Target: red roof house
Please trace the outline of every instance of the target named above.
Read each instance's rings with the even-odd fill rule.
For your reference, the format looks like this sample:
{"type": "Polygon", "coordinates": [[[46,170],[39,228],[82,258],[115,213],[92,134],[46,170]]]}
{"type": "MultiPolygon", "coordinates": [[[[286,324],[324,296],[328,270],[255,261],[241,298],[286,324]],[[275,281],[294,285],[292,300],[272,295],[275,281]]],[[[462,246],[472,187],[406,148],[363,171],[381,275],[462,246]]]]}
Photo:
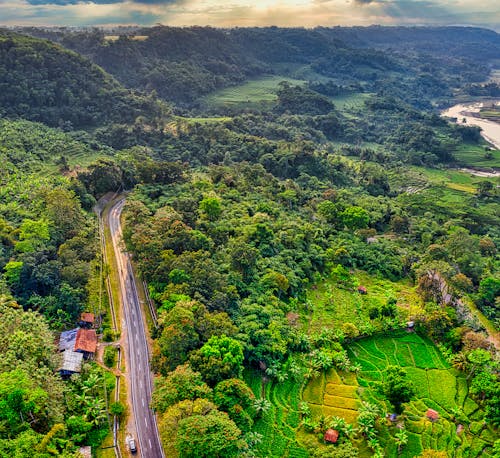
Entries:
{"type": "Polygon", "coordinates": [[[74,347],[74,351],[83,353],[85,358],[92,358],[96,351],[97,347],[97,337],[95,329],[84,329],[80,328],[77,332],[76,339],[74,347]]]}
{"type": "Polygon", "coordinates": [[[336,430],[330,428],[330,429],[327,430],[324,435],[324,440],[327,442],[332,443],[336,443],[338,439],[339,435],[339,432],[336,430]]]}
{"type": "Polygon", "coordinates": [[[363,294],[367,294],[367,288],[364,286],[359,286],[358,289],[358,293],[363,294]]]}
{"type": "Polygon", "coordinates": [[[431,421],[433,422],[438,420],[439,419],[439,415],[438,412],[432,409],[428,409],[426,413],[426,417],[431,421]]]}

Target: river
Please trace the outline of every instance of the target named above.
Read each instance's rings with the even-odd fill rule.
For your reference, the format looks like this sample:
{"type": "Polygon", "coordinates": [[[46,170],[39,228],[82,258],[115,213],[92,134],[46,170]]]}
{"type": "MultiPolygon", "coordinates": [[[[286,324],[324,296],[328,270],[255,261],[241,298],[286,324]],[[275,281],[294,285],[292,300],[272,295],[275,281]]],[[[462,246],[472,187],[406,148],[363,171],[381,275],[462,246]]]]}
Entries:
{"type": "MultiPolygon", "coordinates": [[[[459,104],[447,109],[441,113],[442,116],[452,118],[457,118],[457,123],[462,124],[464,118],[466,121],[465,125],[471,125],[478,126],[482,128],[481,134],[491,145],[500,150],[500,124],[495,122],[475,117],[470,115],[472,113],[477,113],[483,105],[482,103],[476,103],[472,104],[459,104]]],[[[497,100],[496,104],[500,104],[497,100]]]]}

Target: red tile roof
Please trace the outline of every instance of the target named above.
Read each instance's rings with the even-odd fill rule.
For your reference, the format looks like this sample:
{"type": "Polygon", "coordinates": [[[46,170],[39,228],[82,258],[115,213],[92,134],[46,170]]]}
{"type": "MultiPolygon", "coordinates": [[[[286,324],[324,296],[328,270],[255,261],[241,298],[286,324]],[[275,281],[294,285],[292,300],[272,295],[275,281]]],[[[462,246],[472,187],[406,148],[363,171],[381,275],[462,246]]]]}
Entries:
{"type": "Polygon", "coordinates": [[[74,350],[75,351],[82,351],[90,353],[95,353],[97,346],[97,338],[96,331],[92,329],[78,329],[74,350]]]}
{"type": "Polygon", "coordinates": [[[82,322],[90,323],[94,323],[95,317],[93,313],[92,313],[85,312],[81,314],[81,318],[80,318],[82,322]]]}
{"type": "Polygon", "coordinates": [[[439,415],[438,412],[432,409],[428,409],[426,415],[429,420],[434,421],[439,419],[439,415]]]}
{"type": "Polygon", "coordinates": [[[339,436],[339,432],[336,430],[330,428],[325,432],[324,439],[326,442],[335,443],[337,442],[339,436]]]}

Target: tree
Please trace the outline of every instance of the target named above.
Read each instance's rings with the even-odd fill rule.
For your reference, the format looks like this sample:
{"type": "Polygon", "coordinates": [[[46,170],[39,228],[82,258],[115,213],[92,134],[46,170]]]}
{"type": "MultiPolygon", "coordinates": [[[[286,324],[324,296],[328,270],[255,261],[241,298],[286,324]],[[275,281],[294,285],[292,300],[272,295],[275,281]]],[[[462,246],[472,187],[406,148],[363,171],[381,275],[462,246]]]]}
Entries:
{"type": "Polygon", "coordinates": [[[124,405],[120,402],[113,402],[110,406],[109,413],[120,418],[125,414],[126,409],[124,405]]]}
{"type": "Polygon", "coordinates": [[[224,335],[219,336],[213,336],[198,350],[192,353],[190,361],[194,369],[200,372],[209,385],[214,385],[226,378],[239,377],[241,373],[243,360],[243,348],[241,343],[224,335]]]}
{"type": "Polygon", "coordinates": [[[202,199],[199,205],[199,209],[210,221],[214,221],[218,219],[218,218],[222,212],[222,208],[221,203],[219,198],[215,197],[206,197],[202,199]]]}
{"type": "Polygon", "coordinates": [[[344,225],[349,229],[359,229],[366,228],[370,220],[368,212],[362,208],[358,206],[353,206],[345,209],[340,215],[341,220],[344,225]]]}
{"type": "Polygon", "coordinates": [[[179,422],[177,435],[175,445],[179,453],[180,458],[209,458],[236,457],[240,455],[245,444],[241,437],[241,432],[233,421],[224,413],[215,410],[206,415],[194,415],[183,419],[179,422]]]}
{"type": "Polygon", "coordinates": [[[194,400],[198,398],[210,398],[212,391],[203,380],[201,374],[192,370],[187,364],[185,364],[177,367],[165,377],[161,376],[155,380],[155,388],[152,398],[152,407],[159,412],[164,412],[172,405],[184,400],[194,400]]]}
{"type": "Polygon", "coordinates": [[[397,413],[402,413],[403,409],[401,405],[407,402],[415,395],[415,390],[412,382],[407,379],[407,374],[404,369],[394,366],[389,366],[386,371],[384,383],[382,385],[382,389],[383,393],[388,400],[394,407],[397,413]]]}
{"type": "Polygon", "coordinates": [[[470,379],[478,369],[484,367],[485,364],[491,361],[492,357],[490,352],[484,349],[478,348],[468,353],[467,358],[469,362],[468,373],[467,379],[470,379]]]}
{"type": "Polygon", "coordinates": [[[404,429],[400,429],[394,436],[395,442],[398,448],[398,452],[401,452],[402,448],[408,443],[408,436],[405,430],[404,429]]]}

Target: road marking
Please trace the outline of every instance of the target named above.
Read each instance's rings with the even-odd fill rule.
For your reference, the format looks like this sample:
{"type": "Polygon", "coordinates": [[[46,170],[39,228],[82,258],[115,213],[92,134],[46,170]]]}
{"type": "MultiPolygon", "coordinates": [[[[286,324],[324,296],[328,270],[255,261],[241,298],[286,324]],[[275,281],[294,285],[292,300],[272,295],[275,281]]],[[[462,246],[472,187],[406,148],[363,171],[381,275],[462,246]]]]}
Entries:
{"type": "Polygon", "coordinates": [[[145,405],[144,398],[142,398],[142,404],[144,408],[145,405]]]}
{"type": "Polygon", "coordinates": [[[148,427],[147,419],[145,416],[144,420],[145,420],[146,427],[148,427]]]}
{"type": "Polygon", "coordinates": [[[149,440],[148,438],[150,449],[152,449],[152,446],[150,438],[149,440]]]}

